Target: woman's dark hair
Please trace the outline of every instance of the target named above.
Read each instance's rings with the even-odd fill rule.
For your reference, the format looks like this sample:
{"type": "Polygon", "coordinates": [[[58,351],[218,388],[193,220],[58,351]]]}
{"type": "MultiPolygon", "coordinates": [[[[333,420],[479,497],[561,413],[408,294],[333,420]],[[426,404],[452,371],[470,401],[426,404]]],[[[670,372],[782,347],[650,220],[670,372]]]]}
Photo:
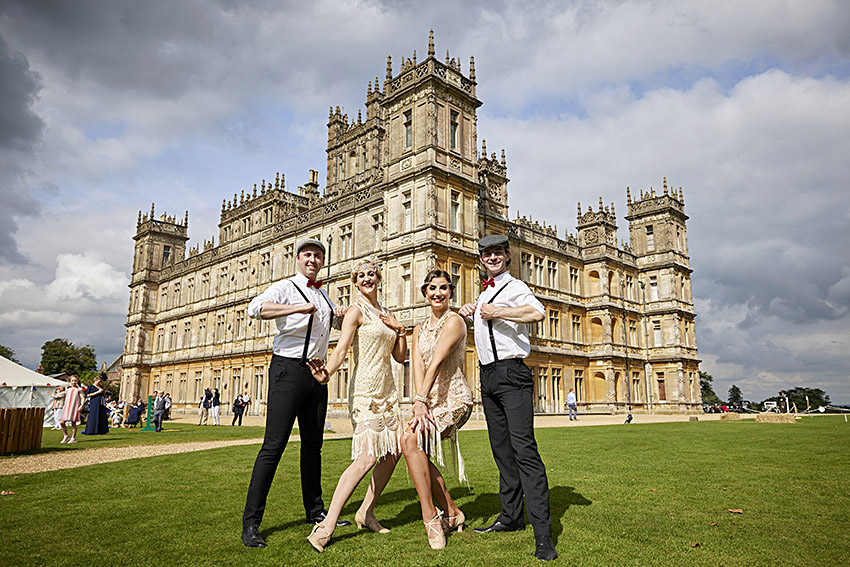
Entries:
{"type": "Polygon", "coordinates": [[[420,289],[423,296],[426,296],[426,290],[431,281],[437,278],[444,278],[448,283],[452,298],[456,287],[452,282],[450,274],[444,270],[434,269],[429,272],[426,276],[423,284],[420,289]]]}

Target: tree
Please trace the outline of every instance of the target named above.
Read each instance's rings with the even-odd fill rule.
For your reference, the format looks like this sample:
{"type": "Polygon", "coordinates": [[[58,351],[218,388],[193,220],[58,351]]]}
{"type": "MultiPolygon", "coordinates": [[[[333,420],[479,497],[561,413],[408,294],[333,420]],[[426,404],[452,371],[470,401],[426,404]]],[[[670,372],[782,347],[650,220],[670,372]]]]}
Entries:
{"type": "Polygon", "coordinates": [[[701,371],[699,373],[700,381],[701,395],[703,403],[714,405],[722,403],[721,401],[714,391],[712,386],[713,376],[705,372],[701,371]]]}
{"type": "Polygon", "coordinates": [[[0,345],[0,355],[16,363],[20,364],[20,362],[16,359],[14,350],[8,347],[0,345]]]}
{"type": "Polygon", "coordinates": [[[728,391],[728,396],[727,400],[729,405],[736,406],[742,404],[743,398],[742,391],[734,383],[728,391]]]}
{"type": "Polygon", "coordinates": [[[46,341],[42,347],[41,363],[45,374],[67,373],[82,376],[89,376],[97,370],[95,349],[89,345],[79,347],[71,343],[66,339],[57,338],[51,341],[46,341]]]}
{"type": "Polygon", "coordinates": [[[809,406],[814,409],[820,406],[825,406],[830,405],[830,399],[826,392],[818,388],[795,387],[785,392],[789,401],[789,406],[796,404],[798,411],[805,411],[807,406],[806,399],[808,397],[809,406]]]}

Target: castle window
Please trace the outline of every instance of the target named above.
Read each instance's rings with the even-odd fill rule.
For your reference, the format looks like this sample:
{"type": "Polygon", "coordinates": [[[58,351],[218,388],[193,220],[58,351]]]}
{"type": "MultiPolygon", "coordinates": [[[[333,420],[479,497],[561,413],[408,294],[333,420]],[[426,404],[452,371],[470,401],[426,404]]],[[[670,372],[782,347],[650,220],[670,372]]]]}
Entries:
{"type": "Polygon", "coordinates": [[[228,266],[224,266],[220,268],[219,272],[218,293],[223,293],[227,291],[228,285],[228,266]]]}
{"type": "Polygon", "coordinates": [[[659,401],[666,401],[666,388],[664,376],[664,373],[657,373],[658,397],[659,401]]]}
{"type": "Polygon", "coordinates": [[[404,121],[405,148],[406,149],[412,148],[412,111],[407,111],[403,113],[404,121]]]}
{"type": "Polygon", "coordinates": [[[213,382],[212,387],[221,390],[222,370],[218,369],[219,370],[214,370],[213,382]]]}
{"type": "Polygon", "coordinates": [[[399,303],[400,306],[408,305],[411,299],[411,269],[410,264],[402,264],[402,297],[399,303]]]}
{"type": "Polygon", "coordinates": [[[198,344],[203,346],[206,342],[206,321],[207,321],[206,317],[199,318],[199,320],[198,344]]]}
{"type": "Polygon", "coordinates": [[[373,244],[373,250],[380,250],[382,247],[382,242],[384,223],[384,219],[383,212],[372,216],[373,244]]]}
{"type": "Polygon", "coordinates": [[[365,171],[367,166],[367,151],[365,147],[363,147],[361,154],[361,171],[365,171]]]}
{"type": "Polygon", "coordinates": [[[234,323],[234,338],[243,338],[245,327],[245,310],[238,310],[236,313],[234,323]]]}
{"type": "Polygon", "coordinates": [[[633,402],[640,402],[640,394],[639,396],[640,388],[640,376],[639,372],[632,372],[632,381],[631,396],[633,402]]]}
{"type": "Polygon", "coordinates": [[[294,263],[293,265],[294,257],[294,249],[292,244],[284,246],[284,277],[294,273],[294,263]]]}
{"type": "Polygon", "coordinates": [[[171,251],[171,247],[168,245],[163,245],[162,262],[162,267],[166,266],[170,259],[171,251]]]}
{"type": "Polygon", "coordinates": [[[339,259],[344,260],[349,258],[353,255],[352,244],[352,224],[348,224],[341,227],[339,259]]]}
{"type": "Polygon", "coordinates": [[[629,342],[630,346],[638,346],[637,323],[633,321],[629,321],[629,342]]]}
{"type": "Polygon", "coordinates": [[[455,306],[459,304],[461,293],[461,265],[453,263],[451,265],[451,282],[455,287],[451,300],[451,304],[455,306]]]}
{"type": "Polygon", "coordinates": [[[625,275],[626,298],[632,301],[634,301],[635,298],[633,277],[630,275],[625,275]]]}
{"type": "Polygon", "coordinates": [[[662,328],[660,320],[655,320],[652,322],[653,328],[653,346],[658,347],[663,346],[662,341],[662,328]]]}
{"type": "Polygon", "coordinates": [[[570,292],[574,294],[579,293],[579,272],[578,268],[570,266],[569,270],[570,278],[570,292]]]}
{"type": "Polygon", "coordinates": [[[273,220],[273,211],[272,207],[267,207],[263,212],[264,224],[267,225],[272,224],[273,220]]]}
{"type": "Polygon", "coordinates": [[[266,366],[255,366],[254,371],[254,379],[256,386],[256,399],[259,400],[265,399],[264,390],[264,379],[266,370],[266,366]]]}
{"type": "Polygon", "coordinates": [[[683,331],[684,339],[684,343],[686,347],[690,347],[691,346],[690,335],[690,322],[686,321],[684,323],[684,333],[683,331]]]}
{"type": "Polygon", "coordinates": [[[556,261],[549,260],[547,264],[548,269],[547,273],[548,277],[548,287],[553,288],[558,288],[558,269],[556,261]]]}
{"type": "Polygon", "coordinates": [[[459,128],[458,119],[458,112],[454,111],[450,111],[450,148],[455,151],[458,147],[458,126],[459,128]]]}
{"type": "Polygon", "coordinates": [[[244,259],[239,261],[237,288],[238,290],[246,286],[248,282],[248,259],[244,259]]]}
{"type": "Polygon", "coordinates": [[[588,273],[589,288],[589,295],[592,296],[599,295],[601,292],[600,276],[598,271],[593,270],[588,273]]]}
{"type": "Polygon", "coordinates": [[[232,232],[231,226],[227,226],[223,227],[222,234],[222,242],[227,242],[231,240],[232,232]]]}
{"type": "Polygon", "coordinates": [[[194,378],[194,391],[193,400],[199,400],[201,396],[203,377],[202,371],[195,371],[194,378]]]}
{"type": "Polygon", "coordinates": [[[270,252],[261,253],[260,262],[260,278],[262,282],[268,281],[271,277],[271,257],[270,252]]]}
{"type": "Polygon", "coordinates": [[[225,337],[225,328],[226,323],[224,314],[218,314],[216,317],[215,342],[219,343],[223,342],[225,337]]]}
{"type": "Polygon", "coordinates": [[[242,219],[242,235],[245,236],[249,234],[251,230],[251,225],[252,225],[250,216],[242,219]]]}
{"type": "Polygon", "coordinates": [[[535,257],[534,262],[535,266],[533,279],[533,283],[537,285],[544,285],[543,267],[544,259],[539,257],[535,257]]]}
{"type": "Polygon", "coordinates": [[[645,227],[646,235],[646,241],[647,251],[654,251],[654,234],[652,225],[648,225],[645,227]]]}
{"type": "Polygon", "coordinates": [[[402,207],[403,211],[402,220],[402,231],[408,231],[412,229],[412,221],[411,192],[407,191],[402,194],[402,207]]]}
{"type": "Polygon", "coordinates": [[[603,342],[603,333],[604,329],[602,320],[597,317],[592,318],[590,322],[591,332],[590,342],[593,344],[598,344],[603,342]]]}
{"type": "Polygon", "coordinates": [[[548,369],[544,367],[538,367],[538,377],[537,400],[538,398],[537,410],[542,411],[544,410],[547,398],[548,380],[548,369]]]}
{"type": "Polygon", "coordinates": [[[682,251],[684,251],[683,244],[682,235],[682,231],[681,227],[677,226],[676,227],[676,228],[677,250],[682,251]]]}
{"type": "Polygon", "coordinates": [[[338,290],[337,303],[342,306],[350,306],[351,285],[341,285],[338,290]]]}
{"type": "Polygon", "coordinates": [[[231,395],[235,398],[236,395],[242,393],[241,377],[242,373],[242,368],[233,368],[231,372],[231,386],[232,390],[231,395]]]}
{"type": "Polygon", "coordinates": [[[583,370],[576,369],[574,372],[574,385],[576,397],[577,401],[582,401],[584,397],[583,394],[583,370]]]}
{"type": "Polygon", "coordinates": [[[183,343],[183,348],[189,348],[191,345],[191,322],[189,321],[184,322],[183,343]]]}
{"type": "Polygon", "coordinates": [[[556,310],[549,310],[549,337],[556,340],[560,339],[560,312],[556,310]]]}
{"type": "Polygon", "coordinates": [[[521,273],[521,280],[527,283],[532,283],[531,280],[533,269],[532,256],[527,253],[521,253],[521,263],[520,267],[521,273]]]}
{"type": "Polygon", "coordinates": [[[177,324],[172,324],[170,328],[168,344],[168,350],[172,350],[176,349],[177,345],[177,324]]]}
{"type": "Polygon", "coordinates": [[[209,297],[210,291],[210,272],[203,272],[201,275],[201,299],[205,299],[209,297]]]}
{"type": "Polygon", "coordinates": [[[571,338],[573,342],[578,343],[582,342],[581,331],[581,319],[579,315],[572,315],[572,334],[571,338]]]}
{"type": "Polygon", "coordinates": [[[349,373],[348,360],[346,359],[340,367],[336,375],[336,399],[341,401],[348,399],[348,389],[349,373]]]}
{"type": "Polygon", "coordinates": [[[461,222],[460,215],[461,211],[460,194],[456,191],[451,191],[450,218],[450,230],[456,232],[460,231],[461,222]]]}
{"type": "Polygon", "coordinates": [[[659,297],[658,288],[658,281],[657,276],[649,276],[650,296],[650,301],[658,301],[659,297]]]}
{"type": "Polygon", "coordinates": [[[180,283],[175,283],[172,287],[171,307],[175,307],[179,306],[180,294],[180,283]]]}
{"type": "Polygon", "coordinates": [[[182,402],[186,402],[187,382],[187,372],[181,372],[179,376],[179,386],[176,398],[176,400],[182,402]]]}
{"type": "Polygon", "coordinates": [[[685,285],[686,281],[684,276],[680,276],[680,297],[683,301],[687,300],[685,291],[685,285]]]}
{"type": "Polygon", "coordinates": [[[186,295],[186,303],[190,303],[194,302],[194,278],[190,278],[187,280],[186,295]]]}
{"type": "Polygon", "coordinates": [[[168,292],[167,287],[163,286],[161,293],[160,302],[160,310],[164,310],[168,309],[167,301],[168,299],[168,292]]]}
{"type": "Polygon", "coordinates": [[[551,368],[552,376],[552,410],[555,412],[559,412],[561,408],[561,372],[562,372],[561,368],[551,368]]]}
{"type": "Polygon", "coordinates": [[[156,352],[162,352],[164,344],[164,328],[159,328],[157,332],[156,343],[156,349],[155,347],[156,352]]]}

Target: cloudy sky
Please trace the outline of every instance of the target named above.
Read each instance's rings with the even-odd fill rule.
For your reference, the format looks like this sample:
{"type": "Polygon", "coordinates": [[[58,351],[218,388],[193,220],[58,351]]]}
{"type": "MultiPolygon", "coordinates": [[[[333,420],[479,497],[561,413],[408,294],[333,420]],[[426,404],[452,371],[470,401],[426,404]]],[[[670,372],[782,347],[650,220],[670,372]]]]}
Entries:
{"type": "MultiPolygon", "coordinates": [[[[35,367],[44,341],[59,337],[95,347],[100,361],[112,362],[122,347],[135,224],[139,209],[182,215],[188,209],[193,245],[216,234],[221,200],[283,171],[291,187],[304,183],[311,167],[324,175],[327,107],[339,105],[352,117],[364,104],[367,82],[385,76],[386,58],[426,54],[428,29],[435,29],[438,55],[460,56],[465,73],[469,56],[475,55],[480,108],[477,128],[491,150],[507,149],[511,209],[574,232],[576,203],[614,202],[619,215],[625,214],[625,189],[659,189],[663,177],[685,192],[700,357],[722,398],[734,382],[748,399],[759,400],[796,385],[823,388],[837,403],[850,403],[850,32],[850,6],[842,0],[736,1],[433,2],[151,1],[77,2],[5,0],[0,11],[0,344],[13,348],[24,365],[35,367]]],[[[620,239],[628,239],[627,222],[620,216],[620,239]]]]}

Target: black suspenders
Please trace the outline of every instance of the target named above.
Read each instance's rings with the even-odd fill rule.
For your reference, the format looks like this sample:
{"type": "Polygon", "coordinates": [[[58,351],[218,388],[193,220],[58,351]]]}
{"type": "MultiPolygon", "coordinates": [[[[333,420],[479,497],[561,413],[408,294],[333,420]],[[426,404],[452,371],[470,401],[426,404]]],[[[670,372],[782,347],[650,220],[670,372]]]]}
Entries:
{"type": "MultiPolygon", "coordinates": [[[[311,313],[308,320],[305,342],[302,354],[301,361],[302,364],[306,364],[308,351],[310,340],[312,325],[315,313],[311,313]]],[[[317,291],[327,303],[330,308],[329,330],[333,323],[334,317],[333,307],[327,297],[319,290],[317,291]]],[[[306,303],[310,303],[310,301],[306,295],[293,280],[293,285],[298,292],[302,296],[306,303]]]]}
{"type": "MultiPolygon", "coordinates": [[[[494,358],[494,362],[499,360],[497,353],[496,345],[493,330],[493,323],[492,319],[488,319],[487,322],[489,331],[489,335],[494,358]]],[[[500,288],[495,293],[487,303],[491,305],[496,298],[510,283],[510,280],[500,288]]]]}

